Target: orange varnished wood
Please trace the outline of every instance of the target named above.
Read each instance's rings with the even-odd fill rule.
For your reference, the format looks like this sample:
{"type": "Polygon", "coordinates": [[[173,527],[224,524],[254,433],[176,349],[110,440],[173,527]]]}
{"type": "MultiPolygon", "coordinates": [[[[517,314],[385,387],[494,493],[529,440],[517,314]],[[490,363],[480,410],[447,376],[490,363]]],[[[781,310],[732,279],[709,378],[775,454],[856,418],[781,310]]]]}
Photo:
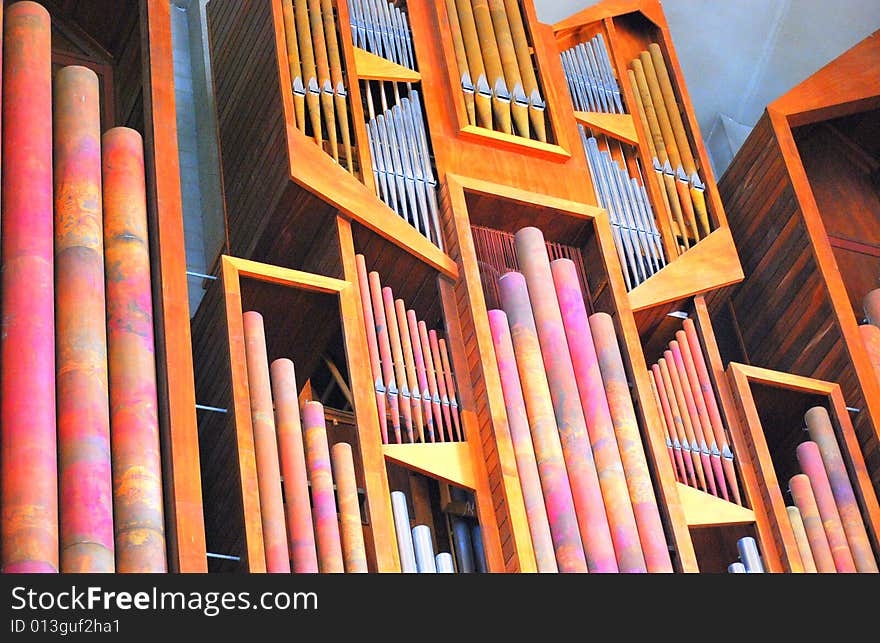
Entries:
{"type": "MultiPolygon", "coordinates": [[[[228,216],[230,251],[236,255],[298,267],[308,249],[308,239],[294,233],[294,229],[301,226],[331,227],[338,213],[362,224],[454,279],[456,272],[454,262],[377,198],[372,189],[350,174],[295,126],[295,119],[280,0],[261,0],[245,5],[230,0],[215,0],[207,7],[217,99],[220,142],[228,216]],[[267,252],[267,245],[283,231],[290,244],[305,244],[295,252],[267,252]]],[[[364,159],[365,135],[358,83],[349,83],[351,110],[359,159],[364,159]]],[[[349,26],[340,26],[343,55],[350,69],[354,64],[349,26]]]]}
{"type": "Polygon", "coordinates": [[[770,104],[767,109],[786,115],[791,127],[798,126],[880,107],[880,94],[878,90],[877,61],[880,57],[880,29],[815,73],[806,80],[770,104]]]}
{"type": "Polygon", "coordinates": [[[384,58],[357,47],[353,47],[355,67],[355,72],[358,78],[366,80],[382,80],[396,82],[418,82],[422,79],[419,73],[390,61],[384,58]]]}
{"type": "Polygon", "coordinates": [[[441,183],[447,173],[480,179],[535,192],[567,198],[589,204],[596,204],[584,155],[582,149],[552,31],[549,26],[538,23],[531,1],[522,3],[527,30],[532,36],[541,88],[550,116],[551,143],[545,144],[468,125],[445,5],[441,2],[414,2],[407,4],[421,76],[425,111],[431,131],[431,141],[441,183]]]}
{"type": "MultiPolygon", "coordinates": [[[[631,113],[635,112],[635,88],[630,85],[627,73],[630,61],[654,41],[661,47],[675,92],[688,139],[701,177],[706,185],[705,197],[714,232],[690,251],[680,255],[667,217],[663,193],[664,187],[653,170],[647,133],[640,118],[632,118],[636,149],[644,167],[642,175],[661,235],[669,265],[631,292],[633,310],[642,311],[637,317],[640,326],[653,326],[660,317],[693,294],[723,288],[741,281],[743,276],[736,248],[727,228],[727,220],[662,8],[659,0],[604,0],[552,26],[559,49],[565,50],[600,33],[604,36],[625,104],[631,113]],[[645,310],[655,307],[656,311],[649,313],[645,310]]],[[[610,135],[621,140],[627,140],[626,136],[606,131],[610,135]]],[[[594,131],[604,131],[594,124],[594,131]]]]}
{"type": "MultiPolygon", "coordinates": [[[[510,465],[515,468],[509,434],[499,427],[505,426],[503,400],[491,340],[476,255],[471,234],[465,227],[468,221],[486,223],[477,211],[481,200],[493,195],[500,207],[507,209],[501,229],[507,230],[509,226],[540,225],[543,217],[552,218],[556,232],[547,236],[548,240],[584,246],[588,273],[592,265],[607,273],[607,285],[592,305],[613,314],[629,376],[634,383],[635,401],[640,417],[647,457],[655,477],[655,485],[670,538],[677,553],[676,567],[681,571],[697,571],[697,564],[688,526],[678,496],[671,464],[668,458],[658,410],[655,404],[637,329],[628,300],[606,211],[581,203],[493,184],[484,180],[447,175],[446,212],[455,222],[459,247],[452,251],[460,263],[467,288],[467,311],[468,323],[473,324],[476,341],[474,366],[482,376],[487,398],[486,413],[491,412],[495,430],[482,439],[493,439],[499,452],[509,449],[510,465]],[[498,408],[491,409],[492,399],[497,399],[498,408]]],[[[520,528],[527,530],[525,522],[520,528]]]]}
{"type": "MultiPolygon", "coordinates": [[[[863,273],[872,271],[872,254],[846,251],[840,246],[853,231],[844,212],[855,211],[852,223],[869,231],[877,228],[870,192],[859,195],[858,190],[870,190],[870,180],[856,179],[856,173],[870,178],[870,167],[853,174],[852,180],[839,181],[841,168],[876,162],[876,149],[871,148],[871,137],[851,128],[856,117],[876,129],[877,98],[880,94],[880,80],[874,72],[880,38],[876,32],[770,105],[728,168],[721,185],[735,238],[740,247],[746,279],[730,299],[744,347],[753,363],[839,384],[848,404],[859,409],[852,422],[876,490],[880,488],[880,393],[857,329],[856,305],[866,285],[863,273]],[[826,131],[841,133],[831,146],[816,145],[810,140],[826,131]]],[[[870,233],[866,233],[866,250],[873,250],[870,233]]]]}
{"type": "Polygon", "coordinates": [[[350,222],[342,217],[337,217],[339,247],[342,260],[344,276],[347,282],[340,294],[340,303],[346,343],[346,351],[357,423],[357,446],[363,466],[364,484],[366,489],[372,534],[372,549],[367,552],[371,570],[383,572],[400,572],[400,562],[394,530],[389,487],[382,448],[378,414],[369,360],[364,318],[358,293],[358,279],[354,244],[350,222]]]}
{"type": "Polygon", "coordinates": [[[470,376],[473,388],[473,427],[465,430],[468,440],[480,442],[483,446],[483,456],[487,467],[489,484],[494,487],[492,502],[501,537],[510,543],[510,551],[504,552],[503,570],[510,572],[521,571],[533,572],[537,569],[511,440],[509,432],[500,379],[489,327],[476,253],[470,231],[464,189],[457,178],[449,177],[443,193],[444,218],[451,230],[447,237],[450,241],[449,253],[457,260],[461,276],[454,287],[457,316],[465,338],[464,347],[467,357],[466,371],[470,376]]]}
{"type": "Polygon", "coordinates": [[[767,502],[761,491],[756,470],[756,458],[752,453],[748,435],[742,425],[743,417],[738,410],[730,381],[726,374],[706,303],[704,297],[698,295],[694,300],[694,320],[704,351],[704,355],[712,382],[719,401],[719,408],[730,439],[743,496],[745,501],[755,514],[756,537],[760,542],[764,557],[771,567],[781,569],[781,560],[779,548],[773,537],[772,524],[767,502]]]}
{"type": "Polygon", "coordinates": [[[625,142],[634,145],[638,145],[638,136],[637,136],[633,117],[629,114],[610,114],[594,112],[585,112],[575,111],[575,119],[581,124],[625,142]]]}
{"type": "MultiPolygon", "coordinates": [[[[774,538],[780,546],[784,568],[789,571],[802,571],[802,566],[783,500],[779,491],[774,464],[771,459],[752,387],[758,385],[781,391],[791,391],[806,397],[804,405],[813,404],[813,396],[824,399],[830,415],[837,429],[837,436],[873,547],[877,552],[880,533],[880,507],[862,455],[840,386],[833,383],[752,366],[732,363],[728,366],[728,376],[733,387],[741,415],[745,420],[744,427],[751,439],[754,452],[759,455],[756,468],[765,496],[770,499],[774,538]]],[[[791,447],[801,440],[786,442],[791,447]]],[[[791,430],[798,431],[800,427],[796,426],[791,430]]]]}
{"type": "MultiPolygon", "coordinates": [[[[460,416],[474,478],[472,487],[476,495],[478,519],[481,527],[488,568],[490,572],[504,572],[505,568],[501,536],[498,527],[498,518],[495,513],[491,487],[487,468],[483,465],[487,460],[479,430],[478,420],[474,411],[476,402],[469,380],[460,376],[457,381],[460,398],[460,416]]],[[[462,330],[457,312],[455,287],[443,277],[438,277],[438,284],[446,318],[451,361],[455,372],[460,374],[467,373],[467,362],[462,335],[462,330]]],[[[514,508],[511,518],[514,525],[525,521],[524,508],[521,516],[514,512],[523,504],[515,503],[507,506],[514,508]]],[[[525,562],[520,558],[520,571],[531,571],[528,556],[529,547],[523,547],[526,553],[525,562]]],[[[502,471],[503,476],[509,476],[511,471],[502,471]]]]}
{"type": "Polygon", "coordinates": [[[165,475],[166,524],[170,570],[182,572],[205,572],[207,565],[199,460],[199,452],[186,274],[186,263],[177,140],[170,11],[169,3],[159,0],[140,0],[141,31],[143,35],[145,134],[148,193],[150,235],[156,249],[152,278],[157,329],[156,339],[159,403],[165,475]]]}
{"type": "Polygon", "coordinates": [[[241,495],[244,536],[241,565],[249,572],[266,572],[266,564],[259,494],[247,368],[240,283],[238,270],[235,260],[225,256],[221,260],[229,361],[232,386],[232,408],[226,410],[233,415],[236,441],[238,473],[241,495]]]}
{"type": "Polygon", "coordinates": [[[693,295],[740,282],[744,277],[729,228],[718,228],[686,253],[682,255],[628,293],[632,309],[636,311],[681,301],[693,295]]]}

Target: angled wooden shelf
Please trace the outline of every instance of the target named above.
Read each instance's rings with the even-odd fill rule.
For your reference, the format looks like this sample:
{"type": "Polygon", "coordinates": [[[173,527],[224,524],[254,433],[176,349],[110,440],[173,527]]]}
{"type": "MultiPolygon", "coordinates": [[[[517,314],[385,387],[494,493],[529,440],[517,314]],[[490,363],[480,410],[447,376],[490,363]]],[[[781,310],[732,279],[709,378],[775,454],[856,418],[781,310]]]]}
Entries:
{"type": "Polygon", "coordinates": [[[752,510],[710,495],[681,483],[676,483],[687,523],[689,527],[711,527],[740,524],[749,524],[755,522],[755,514],[752,510]]]}
{"type": "Polygon", "coordinates": [[[693,296],[738,283],[743,279],[743,273],[729,228],[719,228],[687,252],[668,264],[628,293],[630,303],[640,328],[651,327],[656,321],[675,309],[684,301],[693,296]]]}
{"type": "Polygon", "coordinates": [[[359,79],[366,80],[375,80],[397,82],[418,82],[422,79],[418,72],[393,62],[382,57],[357,47],[353,47],[355,67],[354,72],[359,79]]]}
{"type": "Polygon", "coordinates": [[[382,450],[386,458],[397,463],[413,469],[431,477],[437,478],[453,484],[471,489],[477,489],[477,483],[470,448],[465,442],[449,442],[432,444],[395,444],[383,445],[382,450]]]}
{"type": "Polygon", "coordinates": [[[621,114],[575,111],[574,115],[578,123],[594,129],[634,146],[639,144],[632,114],[621,114]]]}

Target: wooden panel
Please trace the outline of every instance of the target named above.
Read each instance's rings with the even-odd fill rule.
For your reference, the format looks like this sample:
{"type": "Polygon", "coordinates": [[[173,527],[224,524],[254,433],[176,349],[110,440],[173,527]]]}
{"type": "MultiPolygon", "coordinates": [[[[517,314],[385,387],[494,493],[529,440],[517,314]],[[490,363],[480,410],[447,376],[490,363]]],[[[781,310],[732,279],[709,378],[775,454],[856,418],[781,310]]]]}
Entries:
{"type": "Polygon", "coordinates": [[[368,509],[373,547],[367,554],[373,570],[384,572],[396,572],[401,569],[393,523],[389,484],[381,448],[381,437],[372,376],[370,369],[364,318],[359,299],[355,250],[350,223],[341,217],[337,219],[338,247],[342,260],[344,276],[348,284],[341,298],[343,325],[346,338],[346,353],[355,408],[358,420],[358,450],[364,469],[364,480],[368,501],[368,509]]]}
{"type": "Polygon", "coordinates": [[[865,124],[873,124],[875,129],[880,121],[880,111],[874,110],[799,128],[794,133],[799,153],[825,227],[832,244],[837,265],[841,272],[855,315],[860,319],[862,314],[862,300],[868,291],[880,286],[877,276],[880,272],[880,191],[876,180],[877,172],[880,167],[880,155],[862,147],[862,139],[853,136],[863,136],[865,124]]]}
{"type": "Polygon", "coordinates": [[[431,141],[441,183],[447,173],[481,179],[530,191],[572,199],[589,204],[596,202],[565,82],[552,29],[538,23],[532,2],[523,2],[526,26],[534,41],[534,53],[556,145],[550,146],[465,125],[466,118],[445,4],[441,2],[414,2],[407,4],[421,76],[427,120],[431,125],[431,141]]]}
{"type": "Polygon", "coordinates": [[[828,119],[876,108],[880,102],[880,82],[876,73],[876,62],[880,53],[880,30],[875,32],[771,104],[772,110],[787,115],[792,126],[828,119]]]}
{"type": "Polygon", "coordinates": [[[199,454],[186,275],[186,267],[178,157],[171,38],[170,5],[162,0],[141,0],[139,4],[145,79],[146,156],[153,295],[155,304],[157,368],[159,391],[159,410],[165,483],[166,525],[169,548],[169,566],[175,572],[206,572],[207,565],[199,463],[199,454]]]}
{"type": "Polygon", "coordinates": [[[457,261],[461,277],[452,289],[457,315],[461,329],[467,370],[473,393],[476,435],[471,431],[468,435],[469,441],[478,440],[481,446],[488,476],[488,483],[492,492],[492,501],[500,541],[510,543],[503,552],[503,568],[508,572],[535,572],[536,565],[509,431],[501,387],[482,290],[476,255],[470,233],[466,199],[464,190],[457,179],[450,181],[442,192],[441,206],[444,213],[444,223],[447,227],[446,236],[450,243],[449,252],[457,261]]]}

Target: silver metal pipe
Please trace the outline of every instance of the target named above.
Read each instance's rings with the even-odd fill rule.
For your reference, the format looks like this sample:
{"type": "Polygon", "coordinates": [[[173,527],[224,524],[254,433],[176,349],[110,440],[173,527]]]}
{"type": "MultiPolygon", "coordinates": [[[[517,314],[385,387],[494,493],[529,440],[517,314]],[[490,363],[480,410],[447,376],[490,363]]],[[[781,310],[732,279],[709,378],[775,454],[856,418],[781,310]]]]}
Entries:
{"type": "Polygon", "coordinates": [[[412,537],[414,545],[417,568],[419,573],[437,573],[431,530],[427,525],[416,525],[412,530],[412,537]]]}
{"type": "Polygon", "coordinates": [[[405,494],[400,491],[393,491],[391,494],[392,510],[402,573],[415,573],[419,571],[417,565],[405,494]]]}

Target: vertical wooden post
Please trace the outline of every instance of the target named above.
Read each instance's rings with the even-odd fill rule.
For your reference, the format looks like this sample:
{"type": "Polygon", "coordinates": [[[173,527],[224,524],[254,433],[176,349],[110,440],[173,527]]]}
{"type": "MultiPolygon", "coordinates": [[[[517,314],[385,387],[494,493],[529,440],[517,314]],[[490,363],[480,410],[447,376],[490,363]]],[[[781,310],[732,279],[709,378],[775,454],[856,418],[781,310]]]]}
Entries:
{"type": "Polygon", "coordinates": [[[167,537],[171,570],[178,572],[207,572],[207,564],[202,499],[188,298],[177,138],[170,14],[170,4],[163,0],[140,0],[140,5],[146,141],[154,297],[157,323],[157,359],[166,505],[167,537]]]}
{"type": "Polygon", "coordinates": [[[380,572],[400,572],[400,564],[391,505],[391,499],[382,447],[380,430],[368,351],[364,321],[358,288],[358,278],[351,224],[349,220],[339,216],[337,220],[339,246],[344,279],[353,285],[340,293],[340,308],[358,435],[358,446],[364,468],[364,481],[368,503],[368,511],[373,537],[373,550],[367,552],[370,566],[380,572]]]}

